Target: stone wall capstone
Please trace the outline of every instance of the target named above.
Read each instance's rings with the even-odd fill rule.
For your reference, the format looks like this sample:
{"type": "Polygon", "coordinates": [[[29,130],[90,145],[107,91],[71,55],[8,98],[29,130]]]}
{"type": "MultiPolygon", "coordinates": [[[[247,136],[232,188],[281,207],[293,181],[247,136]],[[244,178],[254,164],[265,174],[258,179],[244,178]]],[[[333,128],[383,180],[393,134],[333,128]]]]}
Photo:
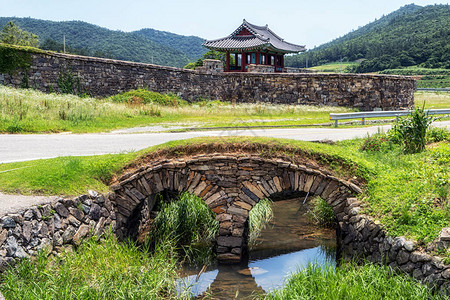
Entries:
{"type": "MultiPolygon", "coordinates": [[[[30,87],[46,92],[59,90],[58,79],[62,72],[69,71],[80,80],[81,92],[94,96],[104,97],[138,88],[147,88],[153,91],[163,93],[172,92],[191,102],[202,98],[236,102],[258,102],[280,104],[299,104],[345,106],[358,108],[367,111],[378,109],[386,110],[411,108],[414,104],[415,81],[412,77],[385,75],[278,73],[224,73],[212,68],[215,63],[209,60],[205,66],[198,71],[108,59],[45,52],[43,53],[31,53],[32,62],[27,74],[30,87]]],[[[17,71],[12,74],[3,74],[3,84],[18,87],[22,86],[25,75],[23,71],[17,71]]]]}

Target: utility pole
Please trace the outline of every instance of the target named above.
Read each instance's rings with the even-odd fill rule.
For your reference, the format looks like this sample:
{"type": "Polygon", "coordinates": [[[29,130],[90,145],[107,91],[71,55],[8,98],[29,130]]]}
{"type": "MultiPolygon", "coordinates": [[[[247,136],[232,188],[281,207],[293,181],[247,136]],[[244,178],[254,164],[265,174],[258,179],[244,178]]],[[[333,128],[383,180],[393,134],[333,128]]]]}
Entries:
{"type": "Polygon", "coordinates": [[[65,53],[65,34],[63,34],[63,53],[65,53]]]}
{"type": "Polygon", "coordinates": [[[342,54],[340,57],[340,73],[342,73],[342,54]]]}
{"type": "Polygon", "coordinates": [[[308,57],[306,55],[306,67],[304,68],[308,68],[308,57]]]}

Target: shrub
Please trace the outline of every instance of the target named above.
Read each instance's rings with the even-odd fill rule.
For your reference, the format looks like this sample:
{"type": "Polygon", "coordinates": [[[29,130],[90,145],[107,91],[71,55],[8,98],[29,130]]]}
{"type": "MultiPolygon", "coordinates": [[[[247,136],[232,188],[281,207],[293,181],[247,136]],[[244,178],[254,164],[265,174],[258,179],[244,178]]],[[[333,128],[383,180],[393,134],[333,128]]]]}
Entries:
{"type": "Polygon", "coordinates": [[[430,125],[433,121],[433,117],[429,116],[427,112],[423,108],[415,108],[411,115],[401,119],[391,130],[393,135],[402,145],[405,153],[417,153],[422,151],[425,149],[426,139],[426,134],[428,129],[430,125]]]}
{"type": "Polygon", "coordinates": [[[23,124],[18,121],[14,120],[6,129],[7,132],[10,133],[19,133],[24,131],[24,127],[23,124]]]}
{"type": "Polygon", "coordinates": [[[392,143],[388,135],[387,134],[377,133],[366,138],[360,148],[361,151],[376,152],[384,152],[388,150],[392,149],[392,143]]]}
{"type": "Polygon", "coordinates": [[[427,142],[439,142],[443,141],[448,140],[450,139],[450,131],[445,128],[433,127],[429,129],[426,134],[426,138],[427,142]]]}
{"type": "Polygon", "coordinates": [[[114,102],[125,103],[132,106],[143,104],[157,104],[165,106],[177,106],[186,105],[187,102],[176,95],[171,93],[167,94],[163,94],[155,92],[150,91],[145,89],[135,89],[137,90],[132,90],[112,96],[109,99],[114,102]]]}

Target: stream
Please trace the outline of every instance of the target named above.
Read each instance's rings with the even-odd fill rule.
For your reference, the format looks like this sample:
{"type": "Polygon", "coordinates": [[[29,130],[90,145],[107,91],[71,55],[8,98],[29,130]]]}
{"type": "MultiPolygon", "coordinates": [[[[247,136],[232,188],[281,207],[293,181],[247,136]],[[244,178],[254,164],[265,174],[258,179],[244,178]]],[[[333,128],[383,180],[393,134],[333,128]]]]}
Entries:
{"type": "Polygon", "coordinates": [[[336,264],[336,233],[334,229],[323,229],[314,225],[307,213],[307,207],[302,204],[303,197],[273,202],[272,206],[274,217],[267,227],[261,231],[260,235],[250,249],[248,262],[237,265],[214,264],[210,266],[199,276],[201,268],[186,267],[181,271],[180,278],[177,283],[179,292],[189,289],[193,297],[200,297],[210,295],[215,299],[245,299],[256,294],[262,294],[282,287],[288,275],[304,267],[311,262],[324,266],[336,264]]]}

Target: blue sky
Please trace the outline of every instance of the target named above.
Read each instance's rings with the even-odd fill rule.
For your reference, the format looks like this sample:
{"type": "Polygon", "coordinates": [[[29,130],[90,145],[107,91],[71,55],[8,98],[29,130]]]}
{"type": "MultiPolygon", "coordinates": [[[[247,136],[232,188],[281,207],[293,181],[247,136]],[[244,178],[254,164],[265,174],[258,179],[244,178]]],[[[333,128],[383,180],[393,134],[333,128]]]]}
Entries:
{"type": "MultiPolygon", "coordinates": [[[[413,0],[314,0],[261,0],[257,1],[233,0],[224,1],[202,0],[168,0],[164,1],[140,0],[69,0],[0,0],[0,17],[29,17],[56,21],[81,20],[114,30],[131,31],[143,28],[152,28],[184,35],[194,35],[209,39],[219,38],[229,34],[240,25],[243,19],[257,25],[269,24],[269,27],[286,40],[293,43],[305,45],[310,49],[347,33],[403,6],[412,3],[413,0]]],[[[423,6],[437,3],[444,4],[449,3],[423,0],[415,0],[415,4],[423,6]]]]}

